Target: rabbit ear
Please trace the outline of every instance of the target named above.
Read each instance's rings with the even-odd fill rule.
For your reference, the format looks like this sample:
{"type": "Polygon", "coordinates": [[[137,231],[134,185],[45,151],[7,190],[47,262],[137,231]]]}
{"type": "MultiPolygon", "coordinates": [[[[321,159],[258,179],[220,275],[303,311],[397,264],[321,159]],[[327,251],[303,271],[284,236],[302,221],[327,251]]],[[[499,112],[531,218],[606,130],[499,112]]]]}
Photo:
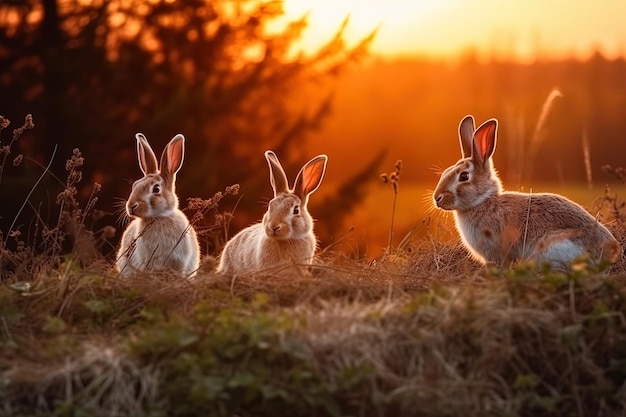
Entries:
{"type": "Polygon", "coordinates": [[[459,136],[460,144],[461,148],[462,158],[469,158],[472,154],[473,138],[475,130],[475,125],[473,116],[467,114],[462,120],[459,125],[459,136]]]}
{"type": "Polygon", "coordinates": [[[480,165],[484,165],[494,153],[496,144],[497,123],[497,119],[490,119],[479,126],[474,134],[472,159],[480,165]]]}
{"type": "Polygon", "coordinates": [[[326,155],[318,155],[305,164],[297,175],[294,186],[294,193],[299,196],[305,205],[309,195],[313,193],[320,185],[324,176],[328,158],[326,155]]]}
{"type": "Polygon", "coordinates": [[[137,133],[135,137],[137,141],[137,150],[139,165],[144,175],[150,174],[158,172],[157,160],[155,155],[145,136],[141,133],[137,133]]]}
{"type": "Polygon", "coordinates": [[[160,163],[161,170],[161,174],[167,182],[174,183],[176,174],[182,166],[184,159],[184,149],[185,139],[182,134],[177,134],[167,145],[163,152],[160,163]]]}
{"type": "Polygon", "coordinates": [[[289,189],[286,175],[276,155],[273,151],[269,150],[265,152],[265,156],[269,166],[270,170],[270,180],[272,187],[274,191],[274,196],[285,193],[289,192],[289,189]]]}

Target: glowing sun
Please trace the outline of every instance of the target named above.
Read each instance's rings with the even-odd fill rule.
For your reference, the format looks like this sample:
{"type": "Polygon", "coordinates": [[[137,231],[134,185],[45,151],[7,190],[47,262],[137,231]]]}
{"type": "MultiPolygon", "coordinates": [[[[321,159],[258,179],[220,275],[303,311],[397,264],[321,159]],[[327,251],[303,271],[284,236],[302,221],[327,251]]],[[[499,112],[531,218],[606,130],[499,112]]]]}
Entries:
{"type": "MultiPolygon", "coordinates": [[[[351,46],[378,28],[379,30],[372,46],[372,51],[387,54],[400,55],[414,51],[416,42],[416,31],[420,28],[426,30],[432,25],[442,24],[446,12],[461,0],[434,1],[430,0],[317,0],[313,2],[305,0],[285,0],[284,7],[286,17],[294,19],[307,14],[309,26],[298,46],[306,52],[315,50],[334,35],[344,19],[349,16],[349,23],[345,32],[345,39],[351,46]]],[[[434,39],[429,39],[431,45],[434,39]]]]}

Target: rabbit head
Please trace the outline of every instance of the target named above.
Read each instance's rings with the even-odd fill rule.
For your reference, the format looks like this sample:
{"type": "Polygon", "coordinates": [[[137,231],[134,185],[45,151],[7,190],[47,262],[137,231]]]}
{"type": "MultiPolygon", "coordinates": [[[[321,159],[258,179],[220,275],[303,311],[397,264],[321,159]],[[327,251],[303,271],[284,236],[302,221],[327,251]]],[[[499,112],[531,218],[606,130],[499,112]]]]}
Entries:
{"type": "Polygon", "coordinates": [[[293,188],[289,188],[287,178],[282,166],[274,152],[268,150],[264,153],[270,169],[270,180],[274,193],[274,198],[270,201],[262,222],[265,234],[268,238],[283,239],[296,239],[304,237],[310,234],[313,228],[313,220],[307,209],[309,196],[320,186],[326,169],[327,155],[320,155],[312,159],[303,166],[296,177],[293,188]]]}
{"type": "Polygon", "coordinates": [[[492,158],[496,145],[497,119],[491,119],[485,122],[475,129],[473,116],[466,116],[459,125],[459,136],[462,158],[454,165],[446,169],[442,174],[433,195],[434,202],[437,207],[446,210],[455,210],[462,211],[478,205],[493,194],[502,192],[502,184],[493,167],[492,158]]]}
{"type": "Polygon", "coordinates": [[[178,208],[178,199],[175,192],[175,178],[183,163],[184,157],[184,145],[185,139],[183,135],[177,134],[168,144],[164,150],[159,164],[151,147],[143,134],[137,132],[136,137],[137,143],[137,149],[139,165],[145,177],[134,182],[126,205],[127,215],[143,218],[167,217],[178,208]]]}

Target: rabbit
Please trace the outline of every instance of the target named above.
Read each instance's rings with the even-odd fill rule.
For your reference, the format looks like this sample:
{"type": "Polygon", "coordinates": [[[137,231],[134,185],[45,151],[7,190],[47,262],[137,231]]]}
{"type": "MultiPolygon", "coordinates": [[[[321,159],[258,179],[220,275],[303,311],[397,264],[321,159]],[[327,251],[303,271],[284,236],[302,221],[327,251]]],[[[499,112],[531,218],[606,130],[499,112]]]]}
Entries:
{"type": "Polygon", "coordinates": [[[168,144],[164,150],[159,164],[151,147],[143,134],[137,132],[136,136],[139,165],[145,177],[134,182],[130,195],[125,206],[127,215],[134,218],[123,234],[117,256],[116,268],[123,277],[127,277],[138,271],[161,271],[170,270],[185,276],[193,276],[199,267],[200,251],[196,233],[185,214],[178,207],[178,200],[175,190],[176,175],[183,164],[185,137],[178,133],[168,144]]]}
{"type": "Polygon", "coordinates": [[[462,159],[443,172],[433,194],[434,204],[440,209],[453,211],[456,226],[464,245],[475,259],[484,264],[493,263],[499,266],[510,265],[517,261],[529,261],[539,265],[548,264],[555,269],[567,270],[576,258],[586,256],[595,261],[603,260],[614,264],[621,256],[621,247],[610,231],[579,205],[560,195],[549,193],[526,193],[505,191],[492,162],[492,156],[495,152],[498,121],[491,118],[475,129],[474,118],[469,114],[459,124],[459,133],[462,159]]]}
{"type": "Polygon", "coordinates": [[[270,202],[261,222],[243,229],[226,244],[220,256],[217,274],[233,274],[271,268],[278,265],[291,263],[308,264],[312,262],[317,245],[317,240],[313,230],[313,219],[307,209],[308,197],[318,189],[324,176],[328,159],[327,155],[318,155],[305,164],[297,175],[293,189],[289,188],[286,175],[274,151],[269,150],[264,153],[269,166],[270,182],[274,192],[274,197],[270,202]]]}

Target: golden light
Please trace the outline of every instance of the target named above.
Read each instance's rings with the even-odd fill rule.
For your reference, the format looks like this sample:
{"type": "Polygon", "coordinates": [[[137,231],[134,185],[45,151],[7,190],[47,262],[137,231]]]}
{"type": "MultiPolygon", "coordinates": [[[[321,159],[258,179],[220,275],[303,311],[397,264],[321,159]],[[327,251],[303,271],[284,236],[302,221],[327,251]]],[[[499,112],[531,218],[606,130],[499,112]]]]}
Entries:
{"type": "Polygon", "coordinates": [[[305,52],[314,51],[334,34],[344,19],[349,16],[350,20],[345,35],[346,40],[351,46],[369,34],[374,28],[380,28],[370,50],[375,54],[387,56],[422,55],[448,58],[471,49],[480,54],[525,60],[546,56],[576,56],[584,59],[598,49],[608,57],[623,56],[626,48],[626,30],[621,17],[626,15],[626,2],[569,2],[557,0],[513,0],[507,1],[475,0],[284,0],[285,17],[292,20],[308,14],[309,27],[297,46],[305,52]]]}
{"type": "Polygon", "coordinates": [[[349,17],[349,24],[345,33],[346,41],[350,44],[354,44],[378,27],[378,33],[373,46],[375,52],[391,51],[395,54],[412,53],[415,49],[416,40],[412,33],[416,28],[438,21],[461,0],[434,1],[422,0],[344,0],[340,1],[326,0],[318,0],[314,2],[303,0],[288,0],[284,2],[285,15],[292,19],[307,14],[309,23],[309,27],[299,45],[305,52],[314,50],[335,33],[345,18],[349,17]]]}

